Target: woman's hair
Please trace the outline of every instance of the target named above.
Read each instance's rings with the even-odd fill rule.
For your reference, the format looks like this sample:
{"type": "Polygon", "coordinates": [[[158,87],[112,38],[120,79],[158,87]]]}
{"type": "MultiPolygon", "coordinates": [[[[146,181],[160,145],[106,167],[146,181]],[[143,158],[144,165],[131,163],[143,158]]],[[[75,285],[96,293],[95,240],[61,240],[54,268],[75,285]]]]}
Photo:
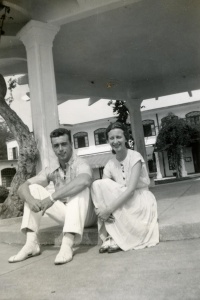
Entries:
{"type": "MultiPolygon", "coordinates": [[[[111,130],[116,129],[121,129],[123,131],[124,135],[124,136],[126,140],[125,144],[126,148],[130,149],[129,143],[128,142],[130,138],[129,132],[127,127],[126,125],[122,123],[117,121],[118,122],[110,123],[111,124],[107,127],[106,132],[106,138],[108,141],[108,134],[111,130]]],[[[112,150],[112,151],[115,155],[115,151],[112,150]]]]}

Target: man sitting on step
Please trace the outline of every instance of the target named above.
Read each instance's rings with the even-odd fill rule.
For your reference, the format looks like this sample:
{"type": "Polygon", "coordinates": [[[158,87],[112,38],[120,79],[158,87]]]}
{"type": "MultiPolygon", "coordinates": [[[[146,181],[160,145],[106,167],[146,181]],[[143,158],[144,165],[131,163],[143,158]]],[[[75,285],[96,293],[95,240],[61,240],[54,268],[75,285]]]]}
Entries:
{"type": "Polygon", "coordinates": [[[20,186],[18,193],[20,197],[25,203],[21,229],[26,235],[26,242],[24,246],[16,255],[9,258],[10,263],[22,261],[30,257],[35,256],[40,254],[40,248],[37,237],[41,218],[44,213],[59,223],[63,225],[63,237],[60,250],[55,259],[55,264],[63,264],[72,260],[73,256],[73,245],[81,243],[84,227],[88,227],[94,225],[96,221],[96,216],[94,212],[94,208],[90,196],[90,188],[92,181],[92,175],[90,167],[82,158],[76,156],[73,152],[70,137],[70,132],[66,129],[60,128],[53,131],[50,135],[53,150],[58,158],[59,164],[56,168],[51,170],[47,168],[43,170],[36,176],[28,180],[20,186]],[[51,195],[45,188],[52,180],[55,187],[55,192],[51,195]]]}

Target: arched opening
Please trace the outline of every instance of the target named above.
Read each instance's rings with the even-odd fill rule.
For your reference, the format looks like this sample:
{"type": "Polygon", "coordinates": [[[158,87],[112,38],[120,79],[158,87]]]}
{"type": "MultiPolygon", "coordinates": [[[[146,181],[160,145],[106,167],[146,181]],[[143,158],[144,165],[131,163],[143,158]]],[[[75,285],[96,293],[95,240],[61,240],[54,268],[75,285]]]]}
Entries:
{"type": "Polygon", "coordinates": [[[1,171],[2,182],[2,186],[9,187],[10,187],[14,176],[16,172],[16,169],[14,168],[6,168],[1,171]]]}

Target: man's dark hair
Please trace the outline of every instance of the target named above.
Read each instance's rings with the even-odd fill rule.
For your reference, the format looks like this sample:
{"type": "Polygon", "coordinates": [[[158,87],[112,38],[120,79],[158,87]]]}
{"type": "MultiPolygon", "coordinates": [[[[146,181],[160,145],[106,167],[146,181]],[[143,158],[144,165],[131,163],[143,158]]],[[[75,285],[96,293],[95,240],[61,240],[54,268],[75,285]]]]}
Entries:
{"type": "Polygon", "coordinates": [[[70,131],[64,128],[59,128],[54,130],[50,133],[50,137],[51,139],[54,138],[65,135],[67,135],[70,142],[71,144],[71,136],[70,131]]]}

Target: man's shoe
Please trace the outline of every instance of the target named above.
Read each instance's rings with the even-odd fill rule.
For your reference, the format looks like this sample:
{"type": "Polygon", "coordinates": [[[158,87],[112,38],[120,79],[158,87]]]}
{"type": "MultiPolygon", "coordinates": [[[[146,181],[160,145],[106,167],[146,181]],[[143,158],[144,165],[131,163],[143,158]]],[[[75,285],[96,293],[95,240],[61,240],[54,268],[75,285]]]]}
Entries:
{"type": "Polygon", "coordinates": [[[23,248],[15,255],[10,257],[8,260],[9,263],[14,263],[22,261],[32,257],[37,256],[41,253],[40,250],[40,248],[38,244],[32,243],[34,244],[25,244],[23,248]]]}
{"type": "Polygon", "coordinates": [[[73,258],[73,252],[72,248],[68,246],[69,247],[65,246],[65,248],[61,247],[61,248],[55,259],[55,265],[59,265],[64,264],[70,262],[73,258]]]}

